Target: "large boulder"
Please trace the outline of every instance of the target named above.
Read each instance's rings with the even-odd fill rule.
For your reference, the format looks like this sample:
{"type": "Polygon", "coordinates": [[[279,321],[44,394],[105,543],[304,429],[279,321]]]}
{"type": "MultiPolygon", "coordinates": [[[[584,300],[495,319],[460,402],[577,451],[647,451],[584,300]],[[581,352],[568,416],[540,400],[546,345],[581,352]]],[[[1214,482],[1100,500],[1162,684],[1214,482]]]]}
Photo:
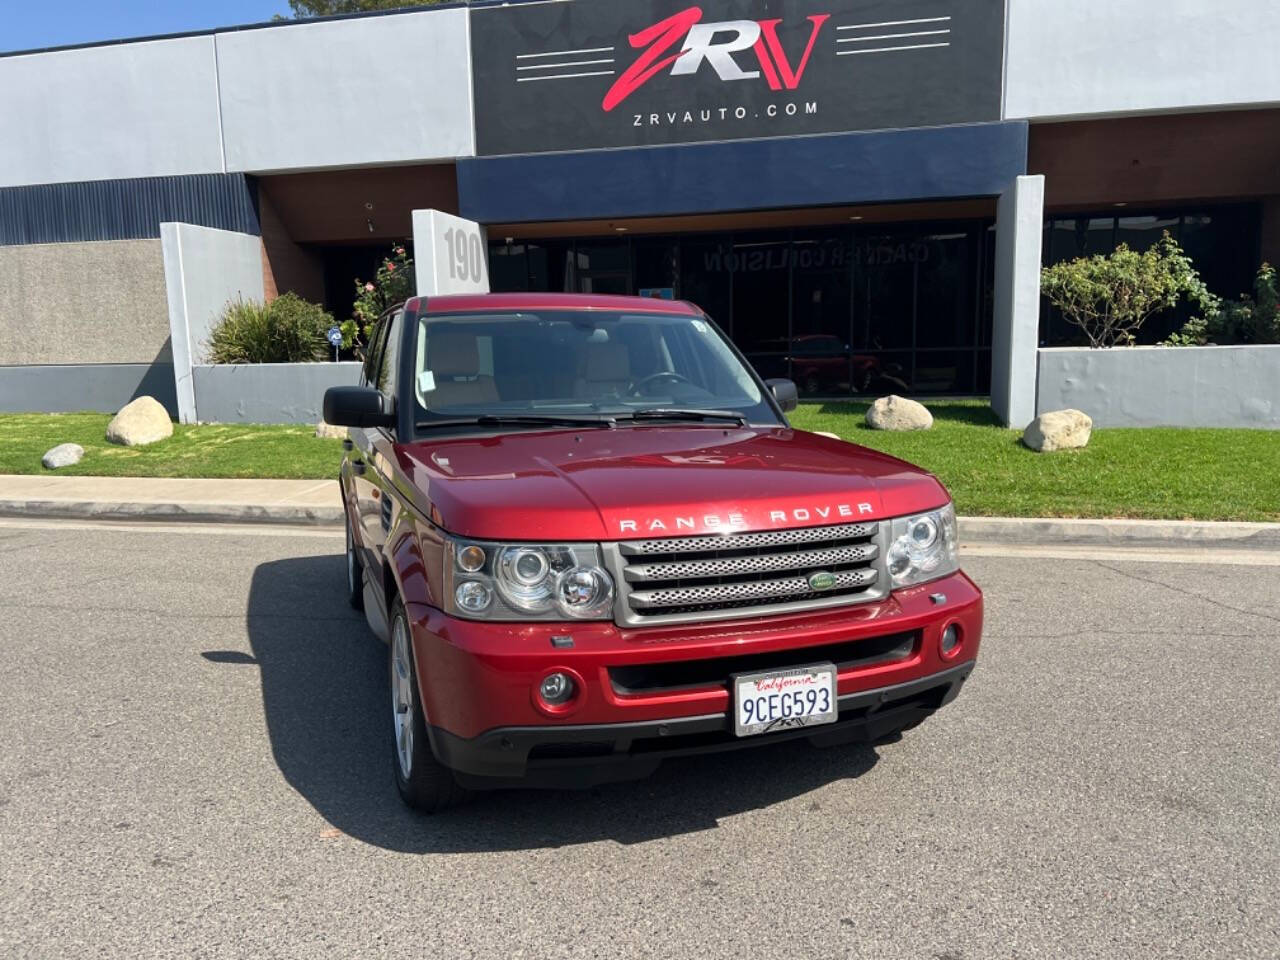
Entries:
{"type": "Polygon", "coordinates": [[[132,401],[120,410],[107,426],[106,439],[113,443],[131,446],[151,444],[173,435],[173,424],[165,407],[151,396],[142,396],[132,401]]]}
{"type": "Polygon", "coordinates": [[[894,395],[876,399],[867,412],[865,420],[868,426],[874,429],[890,431],[903,431],[922,430],[931,428],[933,421],[932,415],[925,406],[915,401],[894,395]]]}
{"type": "Polygon", "coordinates": [[[1037,417],[1025,428],[1022,439],[1026,446],[1038,452],[1051,452],[1059,450],[1086,447],[1091,435],[1092,419],[1086,414],[1074,408],[1043,413],[1037,417]]]}
{"type": "Polygon", "coordinates": [[[49,470],[73,465],[79,462],[83,456],[85,450],[80,445],[73,443],[63,443],[47,451],[42,458],[42,465],[49,470]]]}

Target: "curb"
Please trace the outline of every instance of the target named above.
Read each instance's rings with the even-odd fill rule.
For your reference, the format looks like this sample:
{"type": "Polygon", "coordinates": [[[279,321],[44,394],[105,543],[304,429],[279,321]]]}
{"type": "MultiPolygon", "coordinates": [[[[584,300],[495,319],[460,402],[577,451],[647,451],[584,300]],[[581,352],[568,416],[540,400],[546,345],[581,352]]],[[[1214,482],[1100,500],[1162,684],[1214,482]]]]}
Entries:
{"type": "Polygon", "coordinates": [[[290,525],[339,526],[344,522],[344,512],[341,506],[308,507],[283,505],[249,505],[206,503],[158,503],[51,500],[0,500],[0,517],[83,520],[182,522],[286,524],[290,525]]]}
{"type": "MultiPolygon", "coordinates": [[[[1162,546],[1167,548],[1280,550],[1280,523],[1261,523],[1111,519],[960,517],[958,521],[961,544],[1116,546],[1162,546]]],[[[342,506],[251,505],[247,504],[42,500],[10,500],[0,500],[0,517],[81,520],[283,524],[287,525],[340,526],[345,520],[342,506]]]]}
{"type": "Polygon", "coordinates": [[[959,517],[958,522],[961,545],[970,544],[1117,546],[1159,546],[1170,548],[1280,550],[1280,524],[1219,521],[1182,521],[1114,519],[970,517],[959,517]]]}

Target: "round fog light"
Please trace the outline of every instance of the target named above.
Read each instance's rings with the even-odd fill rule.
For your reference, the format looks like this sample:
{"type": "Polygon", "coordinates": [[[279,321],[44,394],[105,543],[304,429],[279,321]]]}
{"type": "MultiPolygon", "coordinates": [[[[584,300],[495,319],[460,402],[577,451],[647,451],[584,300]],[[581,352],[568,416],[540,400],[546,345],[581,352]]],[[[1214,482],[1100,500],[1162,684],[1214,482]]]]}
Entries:
{"type": "Polygon", "coordinates": [[[955,653],[959,645],[960,639],[958,628],[955,624],[949,624],[942,633],[940,643],[940,649],[943,656],[950,656],[955,653]]]}
{"type": "Polygon", "coordinates": [[[546,703],[553,706],[562,704],[571,699],[575,692],[575,686],[573,680],[566,674],[557,672],[549,675],[542,680],[539,689],[539,696],[546,703]]]}
{"type": "Polygon", "coordinates": [[[458,585],[455,591],[455,599],[459,608],[470,613],[477,613],[483,611],[490,605],[492,594],[488,587],[482,583],[475,581],[464,581],[458,585]]]}

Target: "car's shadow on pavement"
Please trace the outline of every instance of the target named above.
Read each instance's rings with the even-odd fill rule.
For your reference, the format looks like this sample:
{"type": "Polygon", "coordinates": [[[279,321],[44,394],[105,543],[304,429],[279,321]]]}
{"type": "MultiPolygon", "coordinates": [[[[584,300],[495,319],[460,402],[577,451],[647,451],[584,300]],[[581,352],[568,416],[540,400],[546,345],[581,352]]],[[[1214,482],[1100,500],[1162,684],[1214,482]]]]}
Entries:
{"type": "MultiPolygon", "coordinates": [[[[274,758],[287,781],[335,827],[358,840],[400,852],[435,853],[549,848],[607,839],[627,844],[715,827],[721,818],[799,797],[833,781],[860,776],[874,766],[878,755],[867,745],[819,750],[801,742],[666,762],[651,779],[581,791],[500,791],[481,796],[473,804],[429,818],[403,807],[391,777],[391,719],[386,680],[386,647],[371,635],[362,616],[347,608],[342,592],[345,571],[341,554],[275,561],[261,565],[254,571],[247,608],[248,635],[260,671],[265,714],[274,758]]],[[[213,655],[206,659],[233,664],[245,662],[213,655]]]]}

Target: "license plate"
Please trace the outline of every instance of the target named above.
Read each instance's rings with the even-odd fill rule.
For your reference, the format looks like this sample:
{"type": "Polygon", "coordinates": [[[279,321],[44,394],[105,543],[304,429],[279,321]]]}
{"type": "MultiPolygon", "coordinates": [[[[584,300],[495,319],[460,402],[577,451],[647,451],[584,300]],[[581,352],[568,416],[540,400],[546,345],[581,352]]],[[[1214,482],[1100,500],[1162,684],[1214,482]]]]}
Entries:
{"type": "Polygon", "coordinates": [[[824,663],[782,670],[736,675],[734,681],[735,734],[740,737],[835,722],[838,716],[836,692],[836,669],[833,663],[824,663]]]}

